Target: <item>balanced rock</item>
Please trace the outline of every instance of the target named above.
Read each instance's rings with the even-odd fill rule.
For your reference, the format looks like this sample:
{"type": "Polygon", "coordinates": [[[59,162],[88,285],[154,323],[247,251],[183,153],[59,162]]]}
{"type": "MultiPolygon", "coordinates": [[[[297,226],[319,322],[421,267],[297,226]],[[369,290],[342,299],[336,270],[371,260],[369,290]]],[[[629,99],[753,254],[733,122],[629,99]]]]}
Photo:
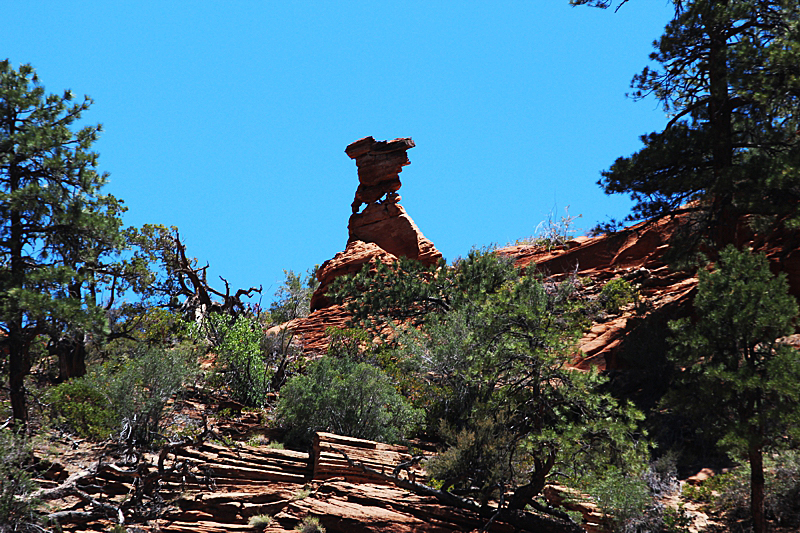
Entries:
{"type": "Polygon", "coordinates": [[[402,257],[418,260],[426,264],[436,264],[442,256],[431,241],[425,237],[399,202],[401,198],[397,193],[401,185],[399,177],[402,167],[410,163],[405,151],[415,146],[411,138],[400,138],[389,141],[376,141],[370,136],[350,144],[345,151],[357,163],[359,183],[352,206],[353,211],[348,224],[349,234],[346,249],[321,265],[316,274],[320,284],[311,299],[311,311],[321,310],[331,305],[326,293],[334,279],[343,275],[357,273],[367,262],[373,266],[378,262],[391,263],[402,257]],[[366,204],[365,208],[359,213],[362,204],[366,204]]]}
{"type": "Polygon", "coordinates": [[[371,135],[349,144],[345,151],[349,157],[355,160],[358,170],[359,183],[352,206],[352,212],[357,214],[362,204],[373,204],[385,196],[393,193],[400,189],[401,185],[399,174],[404,166],[410,164],[406,151],[416,145],[410,138],[399,138],[389,141],[376,141],[371,135]]]}

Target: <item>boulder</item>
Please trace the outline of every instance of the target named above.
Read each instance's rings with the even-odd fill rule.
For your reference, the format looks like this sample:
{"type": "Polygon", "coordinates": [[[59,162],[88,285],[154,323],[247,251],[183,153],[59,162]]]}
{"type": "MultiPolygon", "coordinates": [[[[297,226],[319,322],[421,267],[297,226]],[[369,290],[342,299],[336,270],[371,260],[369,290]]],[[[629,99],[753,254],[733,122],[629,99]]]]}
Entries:
{"type": "Polygon", "coordinates": [[[392,194],[385,202],[369,204],[361,213],[353,214],[350,218],[348,226],[349,234],[349,242],[354,242],[362,241],[376,244],[385,251],[397,257],[405,257],[418,260],[428,264],[435,264],[441,257],[441,253],[437,250],[432,242],[423,235],[414,222],[399,203],[400,197],[392,194]]]}

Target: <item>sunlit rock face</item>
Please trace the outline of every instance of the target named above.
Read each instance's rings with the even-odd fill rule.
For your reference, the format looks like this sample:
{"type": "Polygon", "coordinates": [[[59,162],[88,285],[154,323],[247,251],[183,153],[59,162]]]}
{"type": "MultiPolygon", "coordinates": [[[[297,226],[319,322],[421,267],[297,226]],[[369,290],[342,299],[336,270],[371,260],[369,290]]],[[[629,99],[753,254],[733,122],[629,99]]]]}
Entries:
{"type": "Polygon", "coordinates": [[[389,141],[376,141],[370,136],[349,144],[345,151],[357,164],[359,183],[352,206],[353,213],[348,222],[349,237],[345,250],[322,264],[317,273],[320,284],[312,297],[311,306],[312,311],[327,308],[332,304],[325,295],[333,280],[342,275],[357,273],[365,264],[375,265],[377,261],[389,264],[401,257],[419,260],[427,264],[434,264],[442,257],[431,241],[425,237],[399,202],[401,198],[397,193],[401,186],[399,177],[402,167],[410,163],[406,151],[415,146],[411,138],[400,138],[389,141]]]}

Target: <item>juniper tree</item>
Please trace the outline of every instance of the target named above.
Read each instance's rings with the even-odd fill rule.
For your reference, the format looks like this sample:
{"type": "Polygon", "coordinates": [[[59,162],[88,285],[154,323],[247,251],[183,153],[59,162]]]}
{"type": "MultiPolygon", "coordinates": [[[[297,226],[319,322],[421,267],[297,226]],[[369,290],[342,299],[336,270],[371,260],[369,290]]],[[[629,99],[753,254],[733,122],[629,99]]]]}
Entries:
{"type": "Polygon", "coordinates": [[[580,475],[587,471],[602,472],[611,463],[623,469],[636,465],[646,447],[636,427],[641,415],[598,390],[604,379],[595,372],[583,373],[569,369],[568,361],[586,318],[574,291],[575,282],[545,283],[534,275],[523,276],[512,262],[493,253],[472,251],[467,258],[436,270],[404,262],[372,271],[365,267],[360,274],[338,284],[340,296],[348,294],[353,308],[379,329],[390,323],[399,328],[397,348],[388,355],[400,385],[426,413],[428,431],[439,436],[447,444],[438,458],[427,467],[446,488],[481,498],[483,502],[511,491],[510,509],[523,509],[534,501],[555,473],[580,475]]]}
{"type": "Polygon", "coordinates": [[[692,414],[704,430],[715,434],[722,444],[746,456],[751,468],[751,508],[755,531],[761,533],[765,529],[763,454],[765,450],[779,446],[792,436],[800,437],[800,356],[796,350],[777,339],[793,332],[798,309],[796,300],[789,294],[785,275],[772,276],[766,257],[728,247],[723,250],[714,271],[701,270],[694,305],[697,317],[694,322],[687,318],[672,322],[671,358],[681,370],[676,382],[667,397],[667,404],[692,414]]]}

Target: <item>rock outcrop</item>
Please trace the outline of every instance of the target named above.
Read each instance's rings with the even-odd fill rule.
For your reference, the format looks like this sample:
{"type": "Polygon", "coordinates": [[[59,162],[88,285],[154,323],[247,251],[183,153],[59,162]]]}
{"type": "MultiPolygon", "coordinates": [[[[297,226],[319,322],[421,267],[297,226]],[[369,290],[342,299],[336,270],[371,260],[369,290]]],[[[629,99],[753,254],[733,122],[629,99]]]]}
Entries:
{"type": "Polygon", "coordinates": [[[415,146],[411,138],[399,138],[389,141],[377,141],[371,136],[357,140],[349,145],[345,151],[349,157],[355,160],[358,170],[359,183],[352,206],[353,214],[358,213],[361,204],[369,205],[378,201],[383,197],[394,194],[401,186],[399,175],[403,166],[410,164],[406,151],[415,146]]]}
{"type": "Polygon", "coordinates": [[[428,264],[434,264],[442,257],[431,241],[425,237],[399,202],[401,198],[397,193],[401,186],[399,175],[403,166],[410,164],[406,151],[415,146],[411,138],[400,138],[389,141],[377,141],[372,137],[366,137],[350,144],[345,150],[348,156],[356,161],[359,183],[352,206],[353,213],[348,222],[349,235],[345,250],[322,264],[316,273],[320,284],[312,297],[310,322],[315,321],[314,313],[332,305],[326,294],[332,282],[339,276],[357,273],[366,264],[374,265],[378,262],[391,263],[402,257],[418,260],[428,264]],[[362,204],[366,204],[366,208],[359,212],[362,204]]]}
{"type": "Polygon", "coordinates": [[[513,259],[516,265],[530,274],[531,268],[550,282],[559,282],[570,275],[585,280],[587,297],[596,296],[607,282],[616,278],[623,278],[638,287],[640,298],[638,309],[631,305],[594,323],[579,341],[573,365],[581,369],[598,368],[602,370],[613,370],[624,366],[618,355],[624,351],[626,341],[633,338],[655,322],[664,323],[688,312],[691,296],[698,280],[688,271],[673,271],[663,260],[671,238],[683,222],[680,217],[651,222],[644,222],[613,234],[590,238],[580,237],[562,246],[551,248],[532,245],[518,245],[499,249],[498,253],[513,259]]]}
{"type": "MultiPolygon", "coordinates": [[[[158,498],[164,498],[160,515],[136,527],[135,531],[183,533],[224,533],[229,531],[287,533],[295,532],[305,517],[316,517],[328,531],[353,533],[483,531],[501,533],[520,531],[501,518],[443,503],[435,497],[402,487],[403,480],[413,483],[424,476],[424,471],[412,458],[407,448],[325,433],[318,433],[311,453],[271,448],[267,445],[252,445],[239,442],[233,447],[208,442],[178,448],[163,458],[151,457],[152,464],[130,468],[108,463],[101,464],[94,475],[83,477],[77,482],[78,489],[119,503],[128,497],[142,476],[154,473],[154,463],[165,469],[165,474],[158,477],[158,498]],[[252,518],[261,517],[260,526],[252,518]],[[392,482],[392,474],[400,481],[392,482]]],[[[51,508],[75,511],[60,523],[64,531],[83,532],[108,531],[117,517],[101,518],[80,514],[91,510],[91,503],[69,496],[51,501],[51,508]]],[[[551,533],[566,531],[561,523],[540,518],[535,528],[524,530],[551,533]]],[[[263,431],[257,420],[251,420],[250,430],[263,431]]],[[[236,438],[248,438],[240,429],[236,438]]]]}

